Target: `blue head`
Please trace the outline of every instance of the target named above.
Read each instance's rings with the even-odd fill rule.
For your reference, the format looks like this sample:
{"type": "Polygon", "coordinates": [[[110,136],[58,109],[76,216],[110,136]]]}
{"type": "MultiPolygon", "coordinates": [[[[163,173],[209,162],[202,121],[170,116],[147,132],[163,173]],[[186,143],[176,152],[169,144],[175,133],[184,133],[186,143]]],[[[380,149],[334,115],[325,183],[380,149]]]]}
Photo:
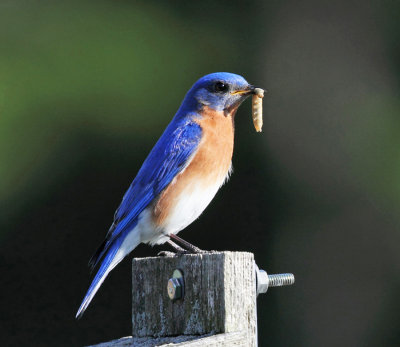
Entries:
{"type": "Polygon", "coordinates": [[[192,87],[187,94],[183,103],[186,106],[192,105],[198,107],[207,106],[217,111],[226,111],[228,112],[238,107],[247,97],[253,93],[254,87],[247,82],[242,76],[231,73],[221,72],[206,75],[199,79],[192,87]]]}

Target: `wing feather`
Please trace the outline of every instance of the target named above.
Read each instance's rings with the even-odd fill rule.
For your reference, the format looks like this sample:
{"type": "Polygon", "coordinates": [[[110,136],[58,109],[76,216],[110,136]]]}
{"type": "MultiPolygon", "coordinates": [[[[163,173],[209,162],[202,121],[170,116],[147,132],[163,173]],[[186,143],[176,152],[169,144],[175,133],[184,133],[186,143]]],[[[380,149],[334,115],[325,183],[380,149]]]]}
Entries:
{"type": "Polygon", "coordinates": [[[114,220],[108,232],[105,240],[88,263],[93,269],[106,252],[115,239],[136,224],[139,215],[168,185],[172,181],[175,176],[187,166],[201,139],[202,128],[191,118],[184,118],[182,119],[174,119],[167,128],[154,147],[144,162],[136,177],[126,192],[120,205],[116,211],[114,216],[114,220]]]}

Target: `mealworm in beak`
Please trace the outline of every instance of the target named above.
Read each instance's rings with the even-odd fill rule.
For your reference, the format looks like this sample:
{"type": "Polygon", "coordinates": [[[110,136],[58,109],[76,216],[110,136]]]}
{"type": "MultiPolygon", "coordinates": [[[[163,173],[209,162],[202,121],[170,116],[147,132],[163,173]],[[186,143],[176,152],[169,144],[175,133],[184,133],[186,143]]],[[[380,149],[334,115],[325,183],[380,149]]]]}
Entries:
{"type": "Polygon", "coordinates": [[[257,132],[261,132],[263,123],[262,114],[262,99],[264,96],[264,90],[260,88],[255,88],[254,90],[254,94],[252,97],[252,113],[253,123],[255,128],[257,132]]]}

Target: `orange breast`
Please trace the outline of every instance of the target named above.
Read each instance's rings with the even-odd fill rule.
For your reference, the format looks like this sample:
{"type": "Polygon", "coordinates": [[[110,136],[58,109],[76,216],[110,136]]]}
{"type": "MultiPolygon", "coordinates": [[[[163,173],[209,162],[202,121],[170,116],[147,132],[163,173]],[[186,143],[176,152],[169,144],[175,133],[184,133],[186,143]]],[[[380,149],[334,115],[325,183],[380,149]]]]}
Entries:
{"type": "Polygon", "coordinates": [[[233,119],[235,111],[230,114],[226,115],[222,112],[215,111],[205,106],[201,113],[202,117],[195,121],[202,127],[202,138],[192,160],[185,170],[177,176],[163,192],[154,206],[153,219],[156,225],[162,226],[173,208],[177,203],[183,191],[187,192],[200,186],[205,188],[214,185],[222,185],[229,171],[233,152],[234,134],[234,126],[233,119]]]}

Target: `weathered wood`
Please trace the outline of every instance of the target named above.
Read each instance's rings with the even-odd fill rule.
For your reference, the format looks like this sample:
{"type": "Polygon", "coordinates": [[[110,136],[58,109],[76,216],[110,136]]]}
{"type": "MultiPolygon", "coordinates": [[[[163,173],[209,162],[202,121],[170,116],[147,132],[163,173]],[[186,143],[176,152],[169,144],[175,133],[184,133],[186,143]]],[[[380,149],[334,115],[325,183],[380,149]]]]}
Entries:
{"type": "Polygon", "coordinates": [[[247,346],[256,346],[256,284],[253,254],[244,252],[210,252],[210,253],[172,257],[139,258],[133,260],[133,317],[133,337],[153,337],[187,335],[198,335],[237,332],[245,332],[247,346]],[[185,291],[184,298],[176,301],[171,301],[167,294],[167,282],[175,269],[180,269],[184,273],[185,291]]]}
{"type": "Polygon", "coordinates": [[[247,345],[245,333],[241,332],[236,332],[234,333],[227,333],[208,336],[201,336],[185,335],[170,337],[164,337],[152,338],[146,337],[138,338],[134,338],[130,336],[88,347],[156,347],[205,347],[203,346],[212,347],[228,346],[237,347],[247,347],[247,345]]]}
{"type": "Polygon", "coordinates": [[[256,290],[255,267],[253,254],[244,252],[210,252],[201,254],[166,257],[140,258],[133,259],[132,275],[132,307],[133,337],[128,337],[97,345],[99,347],[114,347],[137,346],[143,347],[164,346],[188,346],[192,347],[209,346],[257,346],[256,290]],[[172,302],[167,293],[167,284],[175,269],[181,270],[184,275],[184,298],[172,302]]]}

